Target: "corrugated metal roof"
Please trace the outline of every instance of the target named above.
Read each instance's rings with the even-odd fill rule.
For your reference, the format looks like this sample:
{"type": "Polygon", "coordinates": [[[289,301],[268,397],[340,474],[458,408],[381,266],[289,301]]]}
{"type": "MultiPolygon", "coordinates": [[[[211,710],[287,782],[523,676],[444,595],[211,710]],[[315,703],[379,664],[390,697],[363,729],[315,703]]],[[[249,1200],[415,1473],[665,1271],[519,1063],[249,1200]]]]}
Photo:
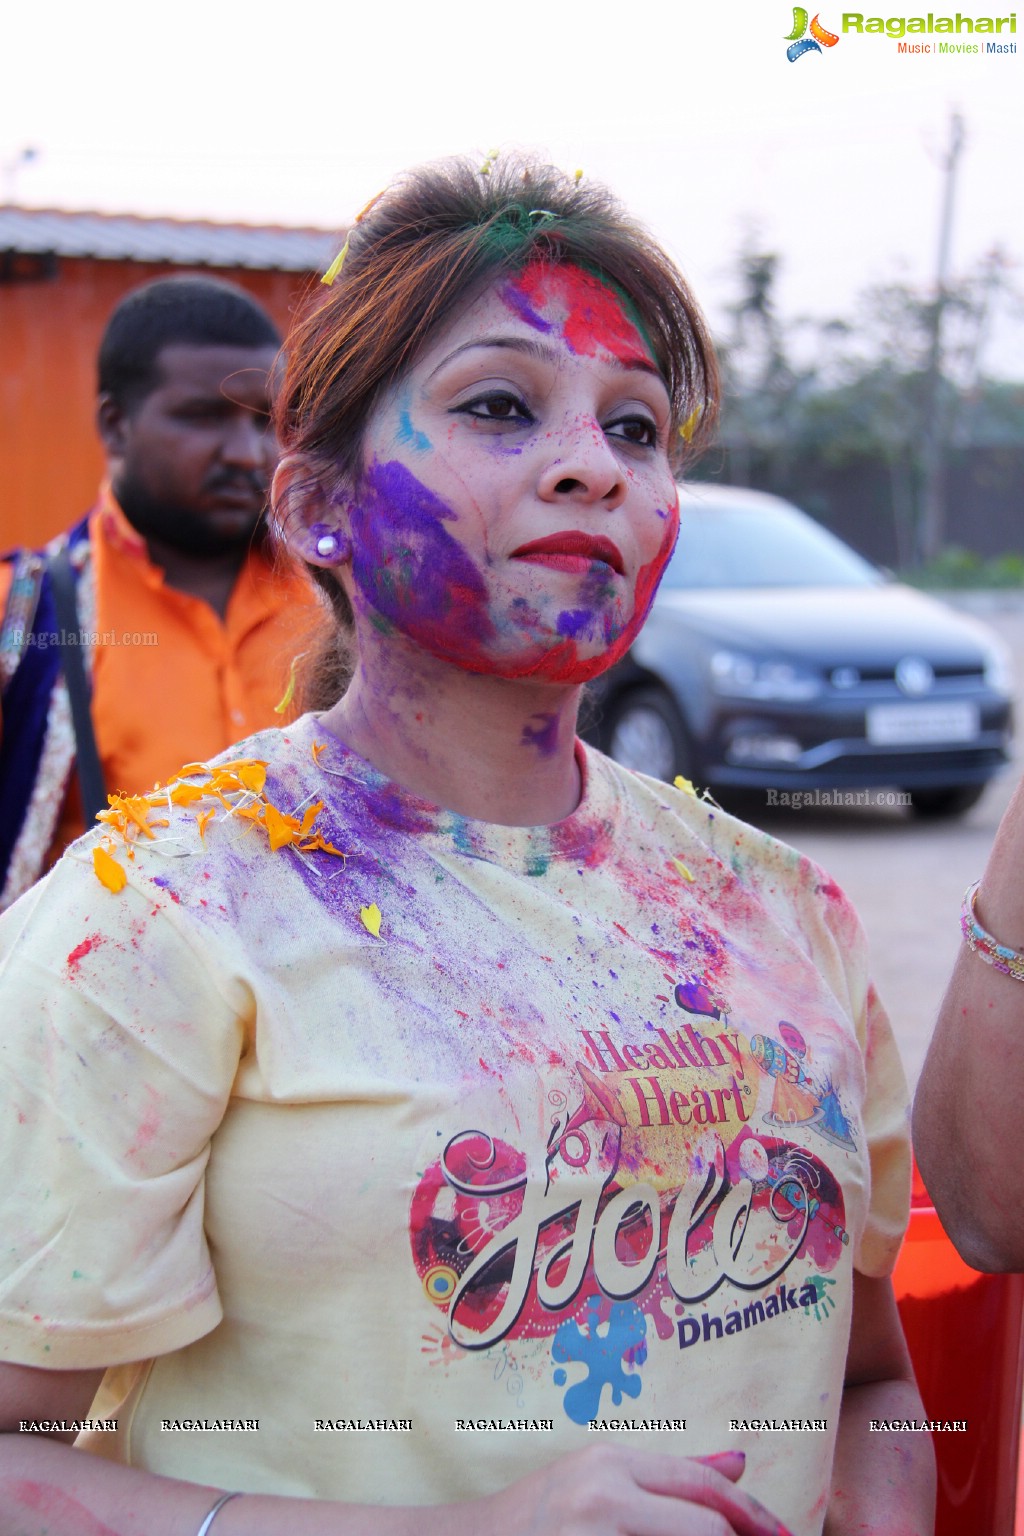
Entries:
{"type": "Polygon", "coordinates": [[[345,234],[312,228],[259,226],[28,208],[0,205],[0,252],[176,264],[180,265],[308,272],[325,270],[342,245],[345,234]]]}

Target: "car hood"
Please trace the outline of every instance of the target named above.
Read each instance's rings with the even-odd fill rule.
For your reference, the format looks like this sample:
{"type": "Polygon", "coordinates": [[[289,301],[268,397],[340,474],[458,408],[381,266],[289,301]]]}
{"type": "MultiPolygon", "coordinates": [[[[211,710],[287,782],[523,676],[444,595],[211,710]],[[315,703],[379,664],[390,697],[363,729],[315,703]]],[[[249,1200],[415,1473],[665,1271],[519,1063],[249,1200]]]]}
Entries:
{"type": "Polygon", "coordinates": [[[820,669],[841,665],[880,665],[909,656],[923,656],[934,667],[981,666],[994,645],[994,636],[985,626],[906,586],[897,583],[866,587],[727,589],[659,593],[652,615],[655,630],[677,622],[722,646],[801,661],[820,669]]]}

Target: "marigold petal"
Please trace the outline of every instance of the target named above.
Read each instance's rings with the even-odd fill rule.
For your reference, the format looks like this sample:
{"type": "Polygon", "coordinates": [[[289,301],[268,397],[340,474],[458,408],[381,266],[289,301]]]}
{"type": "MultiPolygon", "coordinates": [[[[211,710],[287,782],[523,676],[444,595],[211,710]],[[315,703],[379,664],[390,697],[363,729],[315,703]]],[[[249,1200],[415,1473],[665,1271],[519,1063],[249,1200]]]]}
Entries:
{"type": "Polygon", "coordinates": [[[267,830],[271,849],[275,851],[295,841],[297,830],[295,818],[283,814],[268,802],[265,807],[264,824],[267,830]]]}
{"type": "Polygon", "coordinates": [[[212,807],[197,814],[196,819],[201,839],[205,837],[205,830],[207,825],[217,812],[212,807]]]}
{"type": "Polygon", "coordinates": [[[698,404],[678,429],[680,435],[687,444],[691,441],[703,409],[702,405],[698,404]]]}
{"type": "Polygon", "coordinates": [[[103,886],[116,894],[125,886],[127,879],[125,870],[104,847],[98,845],[93,850],[93,859],[94,871],[103,886]]]}
{"type": "Polygon", "coordinates": [[[349,856],[345,851],[341,850],[318,834],[314,834],[303,841],[296,843],[296,847],[303,852],[322,851],[345,859],[349,856]]]}
{"type": "Polygon", "coordinates": [[[243,788],[234,770],[221,769],[212,776],[209,787],[210,793],[222,793],[229,794],[238,792],[243,788]]]}
{"type": "Polygon", "coordinates": [[[341,271],[349,248],[349,243],[347,239],[345,243],[326,271],[320,279],[321,283],[329,287],[333,285],[341,271]]]}
{"type": "Polygon", "coordinates": [[[135,824],[148,838],[153,839],[153,834],[148,823],[148,816],[151,808],[143,796],[139,796],[125,798],[121,801],[125,813],[130,822],[135,824]]]}
{"type": "Polygon", "coordinates": [[[262,793],[266,779],[266,764],[258,761],[242,764],[238,771],[238,778],[243,786],[252,793],[257,794],[262,793]]]}
{"type": "Polygon", "coordinates": [[[296,685],[296,670],[295,661],[293,661],[291,667],[286,688],[281,700],[274,707],[274,713],[281,715],[285,713],[293,701],[296,685]]]}
{"type": "Polygon", "coordinates": [[[172,804],[179,805],[187,805],[193,803],[196,799],[203,798],[207,792],[203,786],[181,783],[169,787],[169,797],[172,804]]]}
{"type": "Polygon", "coordinates": [[[322,810],[324,805],[324,801],[317,801],[310,805],[306,810],[303,816],[299,830],[302,836],[307,836],[316,818],[322,810]]]}
{"type": "MultiPolygon", "coordinates": [[[[232,760],[225,763],[218,763],[216,773],[236,773],[243,768],[258,765],[265,769],[268,765],[267,760],[246,758],[232,760]]],[[[215,771],[207,768],[208,773],[215,771]]]]}
{"type": "Polygon", "coordinates": [[[265,819],[264,814],[265,808],[262,803],[252,803],[232,807],[228,801],[218,796],[224,808],[237,818],[248,820],[262,825],[265,819]]]}
{"type": "Polygon", "coordinates": [[[380,937],[382,915],[376,903],[372,903],[367,907],[361,907],[359,916],[364,926],[373,937],[380,937]]]}

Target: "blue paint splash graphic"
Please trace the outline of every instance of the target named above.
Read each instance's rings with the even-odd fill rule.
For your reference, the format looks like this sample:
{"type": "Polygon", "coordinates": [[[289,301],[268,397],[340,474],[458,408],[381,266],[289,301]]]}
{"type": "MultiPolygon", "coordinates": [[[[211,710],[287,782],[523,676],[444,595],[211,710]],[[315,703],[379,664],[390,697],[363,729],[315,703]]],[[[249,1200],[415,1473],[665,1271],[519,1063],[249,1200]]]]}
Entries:
{"type": "MultiPolygon", "coordinates": [[[[588,1375],[567,1389],[562,1402],[567,1415],[574,1423],[585,1425],[598,1416],[604,1387],[610,1386],[613,1405],[621,1405],[624,1395],[634,1399],[641,1394],[642,1382],[638,1374],[627,1374],[624,1365],[630,1364],[639,1369],[646,1358],[646,1319],[638,1306],[631,1302],[612,1304],[607,1324],[600,1325],[597,1297],[588,1300],[584,1328],[573,1320],[559,1325],[552,1342],[552,1357],[556,1362],[583,1363],[588,1375]]],[[[555,1369],[553,1380],[557,1386],[564,1386],[568,1378],[565,1369],[555,1369]]]]}

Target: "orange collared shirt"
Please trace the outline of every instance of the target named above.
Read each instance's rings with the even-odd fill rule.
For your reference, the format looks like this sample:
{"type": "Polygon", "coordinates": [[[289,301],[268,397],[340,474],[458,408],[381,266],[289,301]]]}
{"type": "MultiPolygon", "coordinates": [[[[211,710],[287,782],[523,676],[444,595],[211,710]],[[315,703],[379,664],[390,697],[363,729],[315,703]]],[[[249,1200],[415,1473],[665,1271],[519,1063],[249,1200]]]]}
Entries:
{"type": "MultiPolygon", "coordinates": [[[[184,763],[211,758],[241,737],[294,716],[274,713],[286,691],[295,658],[313,643],[315,628],[325,620],[312,584],[296,569],[275,569],[271,558],[251,551],[238,576],[223,621],[207,602],[165,584],[163,571],[150,560],[144,540],[131,526],[106,487],[88,522],[95,588],[95,641],[92,647],[92,718],[105,781],[111,791],[142,792],[172,776],[184,763]]],[[[84,830],[77,781],[73,778],[51,852],[51,861],[84,830]]]]}

